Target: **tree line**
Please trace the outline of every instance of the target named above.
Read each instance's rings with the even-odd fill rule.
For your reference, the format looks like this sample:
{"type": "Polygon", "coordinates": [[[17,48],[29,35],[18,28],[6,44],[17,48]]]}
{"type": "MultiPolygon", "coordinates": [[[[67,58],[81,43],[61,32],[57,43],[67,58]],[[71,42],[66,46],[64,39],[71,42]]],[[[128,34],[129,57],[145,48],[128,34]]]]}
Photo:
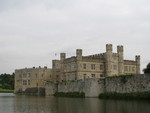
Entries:
{"type": "Polygon", "coordinates": [[[0,88],[5,89],[12,89],[13,91],[14,87],[14,78],[15,74],[14,73],[12,74],[1,74],[0,77],[0,88]]]}

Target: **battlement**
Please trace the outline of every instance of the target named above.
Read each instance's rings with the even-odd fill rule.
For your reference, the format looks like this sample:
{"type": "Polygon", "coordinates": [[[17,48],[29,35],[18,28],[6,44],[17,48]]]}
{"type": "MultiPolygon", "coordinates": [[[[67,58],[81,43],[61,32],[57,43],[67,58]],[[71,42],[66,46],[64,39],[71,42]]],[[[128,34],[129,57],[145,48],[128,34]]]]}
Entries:
{"type": "Polygon", "coordinates": [[[63,60],[66,58],[66,53],[60,53],[60,59],[63,60]]]}
{"type": "Polygon", "coordinates": [[[123,46],[122,45],[118,45],[117,48],[117,52],[120,53],[118,52],[123,52],[123,46]]]}
{"type": "Polygon", "coordinates": [[[71,56],[73,57],[67,58],[63,61],[65,62],[72,62],[76,61],[76,56],[71,56]]]}
{"type": "Polygon", "coordinates": [[[113,53],[113,57],[118,57],[118,53],[113,53]]]}
{"type": "Polygon", "coordinates": [[[90,58],[88,59],[95,58],[104,58],[105,57],[105,53],[100,53],[102,54],[97,54],[86,56],[84,56],[90,58]]]}
{"type": "Polygon", "coordinates": [[[127,65],[133,65],[134,64],[135,66],[136,62],[137,61],[131,60],[124,60],[124,64],[127,65]]]}
{"type": "Polygon", "coordinates": [[[112,45],[113,44],[106,44],[106,52],[111,51],[113,50],[112,45]]]}
{"type": "Polygon", "coordinates": [[[17,69],[14,71],[19,71],[20,72],[24,71],[27,72],[32,71],[45,70],[51,70],[51,68],[47,68],[47,66],[42,67],[40,66],[38,67],[26,68],[26,67],[21,69],[17,69]]]}
{"type": "Polygon", "coordinates": [[[105,53],[100,53],[102,54],[96,54],[87,56],[83,56],[83,61],[89,61],[98,62],[102,60],[104,60],[105,56],[105,53]]]}
{"type": "Polygon", "coordinates": [[[136,60],[140,60],[140,55],[136,55],[135,58],[136,60]]]}

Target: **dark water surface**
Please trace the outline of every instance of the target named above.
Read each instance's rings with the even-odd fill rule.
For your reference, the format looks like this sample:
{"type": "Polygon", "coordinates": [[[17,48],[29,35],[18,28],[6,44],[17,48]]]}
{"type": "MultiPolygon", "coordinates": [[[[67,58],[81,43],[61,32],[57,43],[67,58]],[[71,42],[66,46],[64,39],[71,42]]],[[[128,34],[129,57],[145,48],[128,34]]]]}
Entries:
{"type": "Polygon", "coordinates": [[[0,93],[0,113],[150,113],[150,101],[146,101],[140,100],[136,101],[136,100],[112,100],[103,100],[96,98],[87,98],[83,99],[77,98],[66,98],[46,97],[39,97],[31,96],[15,95],[11,93],[0,93]]]}

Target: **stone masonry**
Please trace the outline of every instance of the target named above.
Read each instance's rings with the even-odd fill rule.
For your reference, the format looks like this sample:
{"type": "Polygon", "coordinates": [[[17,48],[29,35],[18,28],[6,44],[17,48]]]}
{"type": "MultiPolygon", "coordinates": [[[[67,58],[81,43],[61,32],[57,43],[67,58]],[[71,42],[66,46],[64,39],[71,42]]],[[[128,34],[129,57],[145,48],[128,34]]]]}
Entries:
{"type": "MultiPolygon", "coordinates": [[[[28,88],[39,87],[45,87],[45,85],[46,81],[53,82],[57,83],[57,82],[74,81],[85,81],[83,80],[87,81],[93,79],[93,82],[97,78],[101,78],[109,76],[117,76],[123,74],[140,74],[140,56],[135,56],[135,60],[125,60],[124,57],[124,50],[122,44],[121,46],[117,46],[117,53],[114,53],[112,44],[107,44],[106,47],[106,52],[92,55],[84,56],[82,52],[82,49],[77,49],[76,52],[76,56],[73,56],[68,58],[66,57],[66,53],[60,53],[60,59],[52,60],[52,69],[46,67],[42,68],[39,65],[39,68],[29,68],[19,69],[15,70],[15,92],[20,91],[24,91],[28,88]]],[[[84,83],[84,87],[88,86],[89,85],[84,83]]],[[[88,83],[92,82],[90,81],[86,83],[88,83]]],[[[83,87],[79,88],[82,89],[82,88],[83,87]]]]}
{"type": "Polygon", "coordinates": [[[125,76],[108,77],[104,78],[87,79],[84,81],[71,82],[63,83],[58,83],[57,85],[54,83],[47,83],[46,86],[46,95],[49,96],[54,94],[57,92],[84,92],[86,97],[97,97],[102,93],[128,93],[141,92],[139,93],[146,92],[150,92],[150,74],[148,75],[135,75],[129,76],[131,75],[125,76]]]}

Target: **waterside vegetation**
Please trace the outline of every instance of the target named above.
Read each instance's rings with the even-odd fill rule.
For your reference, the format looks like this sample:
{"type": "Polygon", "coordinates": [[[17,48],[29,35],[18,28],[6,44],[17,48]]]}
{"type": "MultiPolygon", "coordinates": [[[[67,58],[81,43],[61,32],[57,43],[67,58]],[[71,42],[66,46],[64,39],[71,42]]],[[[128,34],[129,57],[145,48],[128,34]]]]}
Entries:
{"type": "Polygon", "coordinates": [[[140,92],[126,93],[119,93],[113,92],[115,93],[103,93],[99,95],[99,98],[102,99],[150,99],[150,92],[140,92]]]}
{"type": "Polygon", "coordinates": [[[15,77],[14,73],[12,74],[1,74],[0,77],[0,93],[9,93],[14,91],[14,75],[15,77]]]}
{"type": "Polygon", "coordinates": [[[79,98],[85,98],[85,93],[83,92],[56,92],[54,95],[54,96],[59,97],[66,97],[79,98]]]}
{"type": "Polygon", "coordinates": [[[0,88],[0,93],[13,93],[14,91],[15,90],[5,89],[0,88]]]}

